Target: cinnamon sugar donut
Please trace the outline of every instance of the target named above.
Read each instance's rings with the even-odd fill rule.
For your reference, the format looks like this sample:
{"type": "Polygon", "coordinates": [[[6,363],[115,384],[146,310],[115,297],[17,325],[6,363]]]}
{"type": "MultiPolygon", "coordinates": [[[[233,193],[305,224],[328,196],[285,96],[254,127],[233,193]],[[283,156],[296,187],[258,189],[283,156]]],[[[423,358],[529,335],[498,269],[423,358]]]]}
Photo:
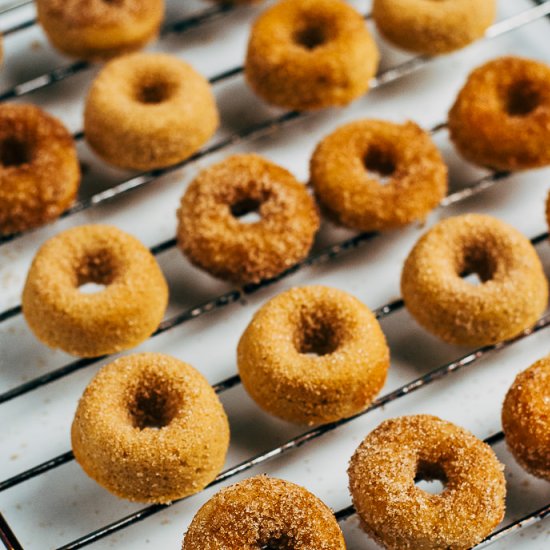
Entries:
{"type": "Polygon", "coordinates": [[[169,356],[157,353],[144,353],[123,357],[102,368],[90,383],[79,402],[71,430],[72,447],[76,459],[87,474],[105,488],[119,497],[139,502],[166,503],[200,491],[215,478],[223,466],[229,442],[229,425],[223,408],[215,392],[202,375],[189,365],[169,356]]]}
{"type": "Polygon", "coordinates": [[[344,539],[335,517],[327,506],[318,498],[301,486],[280,479],[257,476],[223,489],[207,502],[196,514],[184,538],[182,550],[215,550],[226,549],[255,550],[261,548],[290,548],[298,550],[346,550],[344,539]]]}
{"type": "Polygon", "coordinates": [[[12,233],[40,226],[59,217],[74,201],[80,184],[80,169],[73,139],[60,121],[32,105],[11,104],[1,103],[0,108],[0,234],[12,233]]]}
{"type": "Polygon", "coordinates": [[[327,423],[355,415],[367,408],[384,384],[389,366],[389,352],[383,332],[371,311],[356,298],[340,290],[321,286],[312,286],[289,290],[272,299],[257,312],[240,339],[237,355],[238,367],[243,385],[252,398],[266,411],[288,421],[310,425],[327,423]]]}
{"type": "Polygon", "coordinates": [[[178,214],[178,245],[192,263],[218,277],[243,284],[256,282],[276,276],[307,256],[319,226],[319,219],[315,204],[305,186],[301,184],[286,170],[257,155],[247,154],[233,156],[201,172],[188,188],[182,199],[178,214]],[[240,221],[245,214],[256,211],[260,217],[259,221],[248,223],[240,221]]]}
{"type": "Polygon", "coordinates": [[[537,362],[517,376],[513,384],[507,393],[502,410],[502,423],[507,445],[520,465],[530,473],[545,480],[550,481],[550,355],[537,362]]]}
{"type": "Polygon", "coordinates": [[[447,189],[447,167],[429,135],[412,121],[402,125],[376,120],[361,120],[344,125],[328,136],[317,147],[310,162],[311,180],[316,197],[329,217],[341,225],[363,231],[382,230],[401,226],[416,220],[422,220],[445,196],[447,189]],[[384,183],[380,178],[390,178],[384,183]]]}
{"type": "Polygon", "coordinates": [[[52,44],[59,50],[68,55],[90,60],[103,59],[140,49],[157,35],[164,15],[164,0],[36,0],[39,21],[52,44]]]}
{"type": "Polygon", "coordinates": [[[360,517],[362,526],[367,534],[386,549],[399,550],[444,549],[465,550],[474,546],[490,534],[503,518],[505,509],[505,480],[502,466],[490,447],[466,430],[433,416],[419,415],[387,420],[366,437],[351,459],[348,473],[353,503],[360,517]],[[445,485],[444,491],[437,495],[430,494],[415,486],[415,480],[441,480],[445,485]]]}
{"type": "Polygon", "coordinates": [[[410,0],[373,0],[372,15],[378,29],[384,37],[394,44],[406,50],[429,55],[445,54],[464,47],[482,37],[487,29],[496,18],[496,0],[464,0],[442,1],[410,0]]]}
{"type": "Polygon", "coordinates": [[[426,233],[417,243],[406,260],[401,279],[402,295],[408,310],[423,327],[447,342],[466,346],[481,346],[493,344],[515,336],[533,325],[546,308],[548,299],[548,284],[541,263],[533,246],[519,231],[501,221],[486,215],[468,214],[443,220],[426,233]],[[467,273],[477,274],[482,282],[478,285],[472,284],[460,276],[467,273]]]}
{"type": "Polygon", "coordinates": [[[472,72],[449,113],[449,127],[451,139],[464,158],[476,164],[494,169],[514,171],[542,167],[550,164],[550,77],[550,67],[544,63],[516,57],[503,57],[488,62],[472,72]]]}
{"type": "Polygon", "coordinates": [[[134,347],[149,337],[158,327],[167,306],[168,288],[159,266],[149,250],[135,238],[112,226],[88,225],[69,229],[48,240],[39,250],[33,261],[23,290],[22,307],[27,322],[34,333],[43,343],[71,354],[86,357],[94,357],[117,352],[134,347]],[[104,289],[95,293],[84,293],[79,288],[88,283],[104,284],[104,289]]]}
{"type": "Polygon", "coordinates": [[[87,141],[94,151],[106,161],[121,168],[149,170],[178,163],[189,157],[211,138],[219,123],[218,113],[211,87],[207,80],[186,63],[173,56],[162,54],[137,53],[116,59],[108,63],[94,80],[86,101],[84,117],[85,134],[87,141]]]}
{"type": "Polygon", "coordinates": [[[264,12],[254,24],[249,41],[245,67],[245,77],[255,92],[268,102],[278,106],[299,110],[311,110],[346,105],[367,91],[377,68],[379,57],[377,47],[366,26],[363,17],[353,8],[341,0],[282,0],[264,12]]]}

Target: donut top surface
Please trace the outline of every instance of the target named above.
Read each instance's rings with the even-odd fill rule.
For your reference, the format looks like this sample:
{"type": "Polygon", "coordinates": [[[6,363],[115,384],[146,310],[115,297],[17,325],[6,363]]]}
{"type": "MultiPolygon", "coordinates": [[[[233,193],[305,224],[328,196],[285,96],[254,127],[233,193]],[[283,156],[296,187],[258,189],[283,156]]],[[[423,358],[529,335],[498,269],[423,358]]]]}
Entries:
{"type": "Polygon", "coordinates": [[[75,28],[84,27],[107,27],[130,23],[138,19],[158,14],[158,2],[147,0],[38,0],[41,10],[49,17],[58,19],[66,25],[75,28]]]}
{"type": "Polygon", "coordinates": [[[503,407],[502,416],[503,426],[507,442],[517,460],[532,474],[550,481],[550,356],[547,356],[519,374],[507,393],[503,407]]]}
{"type": "Polygon", "coordinates": [[[179,211],[178,244],[195,264],[206,269],[216,276],[242,283],[251,283],[275,276],[307,256],[319,226],[319,217],[315,203],[305,187],[287,170],[255,154],[243,154],[232,156],[202,171],[190,185],[182,198],[179,211]],[[260,218],[252,223],[242,223],[241,216],[254,211],[260,218]]]}
{"type": "Polygon", "coordinates": [[[223,466],[229,442],[229,425],[223,408],[215,392],[206,379],[193,367],[172,357],[157,353],[142,353],[122,357],[102,368],[87,387],[79,403],[72,426],[72,444],[76,459],[86,472],[103,486],[120,497],[135,501],[166,503],[199,491],[215,478],[223,466]]]}
{"type": "Polygon", "coordinates": [[[263,549],[324,550],[345,550],[345,545],[342,533],[330,509],[314,495],[302,487],[280,479],[257,476],[223,489],[200,509],[190,526],[183,543],[183,550],[226,550],[230,549],[249,550],[263,549]]]}
{"type": "Polygon", "coordinates": [[[504,515],[505,480],[502,466],[491,448],[465,429],[431,415],[417,415],[386,420],[368,435],[353,455],[348,470],[353,501],[367,532],[386,548],[394,550],[420,550],[447,549],[466,550],[480,541],[501,521],[504,515]],[[418,480],[437,480],[445,484],[441,494],[430,494],[415,485],[418,480]]]}

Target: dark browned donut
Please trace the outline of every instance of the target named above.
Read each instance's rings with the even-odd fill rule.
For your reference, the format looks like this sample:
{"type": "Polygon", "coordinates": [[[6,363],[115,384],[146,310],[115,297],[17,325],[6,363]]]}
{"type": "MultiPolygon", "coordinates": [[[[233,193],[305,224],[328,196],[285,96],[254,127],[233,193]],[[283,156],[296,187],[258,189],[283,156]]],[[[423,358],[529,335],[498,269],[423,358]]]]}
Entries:
{"type": "Polygon", "coordinates": [[[300,184],[288,171],[255,154],[233,156],[203,171],[190,185],[182,199],[178,215],[179,222],[177,235],[179,247],[193,263],[218,277],[241,283],[251,283],[276,276],[307,256],[319,226],[319,218],[315,204],[304,185],[300,184]],[[256,210],[261,218],[253,224],[239,221],[241,216],[256,210]]]}
{"type": "Polygon", "coordinates": [[[521,466],[534,475],[550,481],[550,355],[537,362],[517,376],[513,384],[507,393],[502,410],[502,422],[508,446],[521,466]]]}
{"type": "Polygon", "coordinates": [[[440,203],[447,190],[447,168],[438,150],[427,133],[411,121],[402,125],[378,120],[361,120],[344,125],[328,136],[317,147],[310,162],[311,180],[317,198],[326,213],[339,224],[362,231],[382,230],[401,226],[416,220],[423,220],[432,209],[440,203]],[[384,177],[389,178],[385,183],[380,180],[384,177]]]}
{"type": "Polygon", "coordinates": [[[472,72],[449,113],[449,128],[451,137],[459,152],[468,160],[476,164],[494,169],[515,171],[540,167],[550,164],[550,73],[550,67],[537,61],[515,57],[504,57],[490,61],[472,72]]]}
{"type": "Polygon", "coordinates": [[[59,217],[74,202],[80,183],[80,169],[73,138],[60,121],[32,105],[7,104],[3,103],[0,107],[0,233],[12,233],[40,226],[59,217]]]}

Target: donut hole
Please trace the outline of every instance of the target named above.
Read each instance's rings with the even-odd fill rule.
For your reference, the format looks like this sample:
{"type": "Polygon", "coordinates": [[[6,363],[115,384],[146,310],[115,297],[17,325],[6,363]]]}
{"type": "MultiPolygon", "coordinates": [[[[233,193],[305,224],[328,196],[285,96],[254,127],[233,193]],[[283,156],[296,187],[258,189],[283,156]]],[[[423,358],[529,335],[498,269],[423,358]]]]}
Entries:
{"type": "Polygon", "coordinates": [[[465,279],[469,283],[473,285],[480,285],[485,283],[493,278],[495,270],[495,263],[494,259],[486,247],[472,246],[464,248],[464,255],[460,263],[459,270],[460,276],[465,279]]]}
{"type": "Polygon", "coordinates": [[[527,116],[537,108],[541,101],[540,91],[529,81],[520,81],[514,83],[508,90],[506,101],[506,111],[510,116],[521,117],[527,116]]]}
{"type": "Polygon", "coordinates": [[[328,312],[320,311],[303,311],[300,320],[296,333],[295,342],[297,351],[301,354],[320,357],[333,353],[339,346],[340,340],[337,328],[339,322],[333,316],[325,314],[328,312]]]}
{"type": "Polygon", "coordinates": [[[263,202],[252,198],[247,198],[238,201],[230,206],[230,210],[233,217],[237,219],[240,223],[249,224],[256,223],[261,220],[261,216],[260,209],[263,202]]]}
{"type": "Polygon", "coordinates": [[[99,292],[103,290],[112,283],[116,275],[116,272],[112,256],[109,251],[102,249],[93,252],[85,256],[82,260],[76,271],[77,280],[76,285],[81,293],[89,294],[99,292]]]}
{"type": "Polygon", "coordinates": [[[169,100],[173,95],[177,85],[164,75],[147,75],[141,79],[136,86],[135,95],[137,101],[145,105],[154,105],[163,103],[169,100]]]}
{"type": "Polygon", "coordinates": [[[447,489],[448,479],[444,470],[439,464],[421,460],[418,464],[414,482],[417,489],[433,495],[438,495],[442,493],[447,489]]]}
{"type": "Polygon", "coordinates": [[[17,167],[29,163],[32,158],[32,152],[29,144],[15,137],[10,137],[0,142],[0,164],[5,167],[17,167]]]}
{"type": "Polygon", "coordinates": [[[373,174],[382,183],[386,183],[394,174],[396,170],[396,164],[393,152],[390,148],[374,145],[369,147],[369,148],[363,159],[364,166],[368,173],[373,174]]]}
{"type": "Polygon", "coordinates": [[[260,550],[293,550],[294,546],[288,537],[284,535],[276,537],[271,538],[266,542],[260,542],[260,550]]]}
{"type": "Polygon", "coordinates": [[[151,376],[142,378],[132,393],[128,408],[133,427],[143,430],[147,428],[160,429],[169,425],[178,413],[182,404],[181,394],[169,385],[168,381],[156,376],[151,376]]]}
{"type": "Polygon", "coordinates": [[[326,30],[320,25],[308,25],[296,31],[293,37],[294,43],[304,49],[309,50],[313,50],[323,45],[327,42],[326,30]]]}

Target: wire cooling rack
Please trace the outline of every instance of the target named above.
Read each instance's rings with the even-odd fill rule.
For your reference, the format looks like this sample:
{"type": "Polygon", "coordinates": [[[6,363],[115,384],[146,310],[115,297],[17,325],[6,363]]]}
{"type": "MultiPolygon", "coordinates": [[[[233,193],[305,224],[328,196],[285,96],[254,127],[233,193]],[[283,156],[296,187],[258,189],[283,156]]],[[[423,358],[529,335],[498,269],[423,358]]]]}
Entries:
{"type": "MultiPolygon", "coordinates": [[[[164,220],[175,212],[178,197],[196,170],[236,150],[257,150],[307,178],[307,156],[319,139],[342,122],[368,116],[397,119],[412,118],[430,129],[451,167],[451,191],[430,220],[470,210],[486,211],[507,219],[529,234],[544,259],[547,237],[542,208],[549,172],[527,174],[485,173],[463,163],[450,148],[445,130],[445,114],[467,72],[485,59],[513,52],[550,61],[548,49],[550,2],[501,1],[500,20],[488,31],[486,39],[464,51],[441,59],[404,56],[383,43],[383,65],[367,98],[342,111],[307,114],[269,109],[249,93],[240,77],[247,26],[260,8],[236,8],[195,2],[183,13],[170,5],[159,48],[183,56],[209,76],[221,105],[223,128],[210,144],[179,166],[136,175],[106,168],[86,150],[80,125],[81,98],[96,69],[84,61],[69,62],[53,53],[41,37],[28,1],[0,4],[0,24],[6,38],[5,86],[0,85],[0,99],[35,101],[65,120],[77,138],[85,173],[81,197],[60,222],[38,231],[7,236],[0,239],[0,271],[6,296],[0,300],[0,399],[1,421],[0,446],[4,451],[0,468],[0,538],[7,548],[82,548],[93,543],[95,547],[147,548],[149,544],[177,546],[193,514],[218,486],[263,471],[304,484],[331,505],[345,532],[349,548],[375,548],[360,530],[346,490],[345,465],[358,442],[385,417],[420,412],[432,412],[469,428],[493,446],[508,468],[509,512],[503,526],[476,548],[492,545],[502,548],[545,548],[550,542],[548,531],[523,530],[550,514],[549,487],[521,471],[506,452],[499,429],[499,403],[516,373],[549,351],[543,342],[550,315],[541,318],[536,326],[508,342],[471,351],[444,345],[424,333],[409,319],[397,294],[400,264],[421,230],[417,227],[389,234],[351,234],[326,224],[311,256],[276,279],[233,289],[188,266],[175,250],[174,223],[164,220]],[[109,358],[75,360],[45,349],[33,340],[23,322],[17,299],[28,262],[41,242],[64,227],[92,221],[111,221],[150,242],[171,283],[172,299],[168,317],[142,349],[169,352],[193,364],[207,376],[221,396],[230,418],[233,437],[226,470],[202,493],[170,507],[129,505],[105,493],[76,467],[68,447],[68,428],[77,399],[89,379],[109,358]],[[392,368],[387,386],[368,410],[352,418],[306,431],[265,416],[244,394],[234,367],[234,347],[251,314],[269,297],[292,285],[316,282],[345,288],[369,304],[382,323],[392,350],[392,368]],[[136,219],[149,219],[147,232],[136,219]],[[12,59],[17,69],[9,73],[12,59]]],[[[353,2],[369,18],[365,2],[353,2]]]]}

